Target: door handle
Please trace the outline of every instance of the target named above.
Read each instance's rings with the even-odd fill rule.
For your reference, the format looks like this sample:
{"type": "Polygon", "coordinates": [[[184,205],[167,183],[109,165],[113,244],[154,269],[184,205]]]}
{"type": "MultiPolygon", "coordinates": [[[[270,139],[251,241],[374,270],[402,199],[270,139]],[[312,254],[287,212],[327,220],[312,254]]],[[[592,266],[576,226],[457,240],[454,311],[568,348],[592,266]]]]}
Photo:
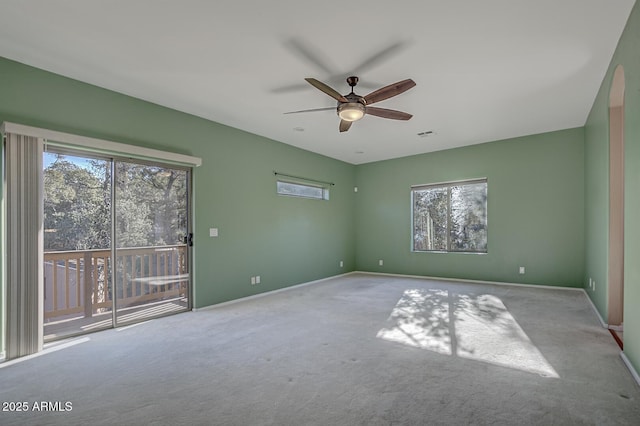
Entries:
{"type": "Polygon", "coordinates": [[[184,238],[184,244],[186,244],[190,247],[194,246],[193,245],[193,233],[188,233],[184,238]]]}

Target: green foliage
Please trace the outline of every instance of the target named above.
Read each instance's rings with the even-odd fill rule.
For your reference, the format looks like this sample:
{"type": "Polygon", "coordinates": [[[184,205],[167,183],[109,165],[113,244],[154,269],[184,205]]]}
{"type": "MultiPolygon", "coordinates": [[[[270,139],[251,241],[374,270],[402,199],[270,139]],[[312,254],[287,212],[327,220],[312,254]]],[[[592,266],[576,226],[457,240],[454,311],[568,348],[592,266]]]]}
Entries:
{"type": "Polygon", "coordinates": [[[414,250],[423,251],[448,251],[471,252],[483,252],[487,250],[487,184],[485,182],[456,185],[439,186],[421,189],[413,191],[413,226],[414,250]]]}
{"type": "Polygon", "coordinates": [[[110,184],[106,188],[98,173],[69,161],[63,155],[57,155],[55,161],[44,170],[44,246],[46,251],[84,250],[89,249],[104,249],[110,247],[110,221],[109,217],[110,205],[110,197],[105,195],[105,190],[110,192],[110,184]]]}
{"type": "Polygon", "coordinates": [[[117,162],[116,201],[116,226],[118,247],[134,247],[164,245],[171,245],[181,243],[186,232],[187,224],[187,185],[186,172],[131,163],[125,163],[117,162]]]}
{"type": "MultiPolygon", "coordinates": [[[[44,208],[45,218],[45,251],[106,249],[111,247],[111,162],[104,160],[89,160],[60,155],[56,155],[55,160],[44,170],[45,194],[44,208]]],[[[187,230],[187,172],[132,163],[116,162],[115,200],[116,206],[115,226],[117,247],[138,247],[180,244],[187,230]]]]}
{"type": "Polygon", "coordinates": [[[447,250],[447,213],[448,209],[447,205],[448,201],[447,188],[433,188],[428,190],[414,191],[414,249],[422,251],[429,250],[447,250]]]}

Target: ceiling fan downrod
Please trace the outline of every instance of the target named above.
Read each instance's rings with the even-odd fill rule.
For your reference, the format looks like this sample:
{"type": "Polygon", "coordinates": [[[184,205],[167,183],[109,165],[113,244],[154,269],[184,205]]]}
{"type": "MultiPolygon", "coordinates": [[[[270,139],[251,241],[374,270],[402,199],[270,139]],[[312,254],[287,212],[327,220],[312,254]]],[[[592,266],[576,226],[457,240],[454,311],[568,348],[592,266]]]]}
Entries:
{"type": "Polygon", "coordinates": [[[349,85],[351,88],[351,93],[354,93],[354,88],[357,84],[359,80],[357,76],[349,76],[346,80],[349,85]]]}

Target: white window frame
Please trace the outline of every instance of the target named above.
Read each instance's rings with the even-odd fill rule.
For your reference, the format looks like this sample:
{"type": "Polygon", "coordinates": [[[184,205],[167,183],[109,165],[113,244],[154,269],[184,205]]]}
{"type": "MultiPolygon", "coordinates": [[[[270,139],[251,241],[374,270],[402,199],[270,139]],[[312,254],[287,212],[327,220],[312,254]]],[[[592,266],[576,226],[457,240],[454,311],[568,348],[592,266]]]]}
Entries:
{"type": "Polygon", "coordinates": [[[70,148],[80,151],[110,155],[116,155],[121,157],[158,162],[174,165],[183,165],[193,167],[198,167],[202,165],[202,158],[138,146],[84,136],[66,133],[9,122],[4,122],[0,127],[0,133],[12,133],[39,138],[43,139],[46,145],[58,146],[70,148]]]}
{"type": "Polygon", "coordinates": [[[292,178],[278,178],[276,181],[276,193],[281,196],[320,200],[329,200],[329,188],[330,184],[317,183],[305,180],[301,178],[300,179],[292,178]],[[281,184],[288,185],[293,185],[305,188],[321,189],[321,196],[302,195],[284,191],[281,188],[281,184]]]}
{"type": "Polygon", "coordinates": [[[468,251],[470,250],[451,250],[451,196],[450,187],[484,183],[486,185],[487,197],[488,198],[488,178],[473,179],[426,184],[414,185],[411,186],[411,251],[418,253],[459,253],[484,254],[488,254],[488,201],[487,204],[485,222],[485,229],[487,229],[487,242],[484,250],[468,251]],[[446,249],[428,250],[419,250],[415,248],[415,202],[414,195],[416,191],[428,189],[435,189],[438,188],[447,188],[447,211],[446,215],[447,219],[447,238],[446,249]]]}

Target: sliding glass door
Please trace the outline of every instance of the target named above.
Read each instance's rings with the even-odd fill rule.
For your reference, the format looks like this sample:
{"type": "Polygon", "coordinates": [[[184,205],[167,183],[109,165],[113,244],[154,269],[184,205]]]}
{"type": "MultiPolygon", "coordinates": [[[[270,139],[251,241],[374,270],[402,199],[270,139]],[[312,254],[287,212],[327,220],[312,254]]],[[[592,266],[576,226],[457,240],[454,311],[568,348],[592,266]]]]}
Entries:
{"type": "Polygon", "coordinates": [[[189,309],[188,212],[189,180],[187,170],[133,163],[119,162],[115,166],[115,227],[116,289],[117,323],[122,324],[173,312],[189,309]]]}
{"type": "Polygon", "coordinates": [[[89,158],[84,156],[45,152],[43,156],[44,211],[44,341],[71,335],[112,327],[113,321],[113,311],[111,269],[112,240],[111,211],[112,190],[111,171],[112,163],[111,159],[89,158]]]}
{"type": "Polygon", "coordinates": [[[66,152],[45,152],[44,157],[44,271],[45,278],[44,323],[45,341],[102,329],[190,309],[189,231],[190,170],[155,164],[71,155],[66,152]]]}

